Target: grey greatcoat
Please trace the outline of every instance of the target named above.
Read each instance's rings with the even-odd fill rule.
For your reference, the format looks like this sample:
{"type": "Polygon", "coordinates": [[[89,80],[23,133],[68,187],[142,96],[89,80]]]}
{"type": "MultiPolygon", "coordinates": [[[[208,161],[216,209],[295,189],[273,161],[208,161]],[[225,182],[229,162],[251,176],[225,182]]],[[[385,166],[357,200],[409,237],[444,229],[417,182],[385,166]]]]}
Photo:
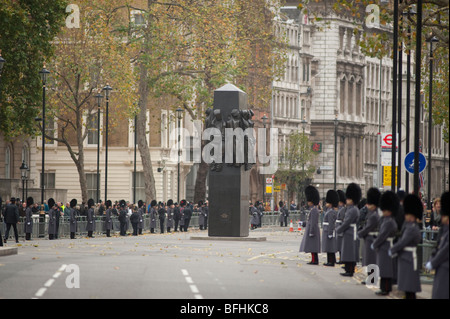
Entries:
{"type": "Polygon", "coordinates": [[[333,208],[329,208],[325,213],[323,220],[322,235],[322,251],[328,253],[335,253],[337,250],[336,244],[335,225],[336,220],[337,216],[337,212],[333,208]]]}
{"type": "Polygon", "coordinates": [[[87,214],[87,219],[86,217],[87,222],[86,227],[86,231],[94,231],[95,229],[94,211],[94,208],[92,207],[88,209],[87,214]]]}
{"type": "Polygon", "coordinates": [[[168,207],[167,212],[167,228],[171,228],[174,227],[174,208],[168,207]]]}
{"type": "Polygon", "coordinates": [[[320,239],[319,216],[319,210],[315,206],[309,208],[310,210],[308,217],[307,223],[302,241],[300,247],[300,252],[311,253],[321,253],[320,246],[320,239]]]}
{"type": "Polygon", "coordinates": [[[48,234],[51,235],[55,235],[56,233],[56,215],[60,212],[56,210],[55,211],[52,207],[48,212],[49,219],[48,226],[48,234]]]}
{"type": "Polygon", "coordinates": [[[74,208],[70,208],[69,215],[69,221],[70,227],[69,225],[70,231],[74,233],[78,231],[77,228],[77,210],[74,208]]]}
{"type": "Polygon", "coordinates": [[[401,237],[397,243],[391,248],[391,253],[392,257],[398,256],[398,276],[397,274],[398,290],[406,292],[421,292],[420,275],[420,269],[417,258],[417,246],[420,242],[421,238],[420,230],[416,222],[405,222],[403,225],[403,232],[401,237]]]}
{"type": "Polygon", "coordinates": [[[199,216],[198,220],[199,226],[204,226],[205,224],[205,212],[203,207],[199,207],[201,208],[198,208],[198,216],[199,216]]]}
{"type": "Polygon", "coordinates": [[[397,225],[394,219],[391,216],[381,217],[380,221],[381,223],[378,235],[372,244],[376,252],[377,260],[377,264],[379,268],[380,273],[379,274],[381,278],[394,278],[394,267],[392,258],[388,254],[388,250],[392,245],[395,234],[397,230],[397,225]]]}
{"type": "Polygon", "coordinates": [[[357,207],[353,205],[347,205],[344,218],[342,225],[336,228],[336,232],[339,236],[340,233],[342,237],[341,256],[341,261],[346,262],[357,262],[356,248],[356,244],[357,236],[356,237],[357,226],[356,224],[358,220],[359,216],[359,211],[357,207]]]}
{"type": "Polygon", "coordinates": [[[143,205],[142,207],[138,209],[139,219],[138,225],[138,229],[143,229],[144,227],[144,222],[145,208],[143,205]]]}
{"type": "Polygon", "coordinates": [[[105,219],[104,224],[105,230],[112,230],[113,228],[112,213],[112,209],[110,208],[108,208],[105,213],[105,219]]]}
{"type": "Polygon", "coordinates": [[[449,225],[443,225],[444,233],[443,233],[438,246],[437,251],[430,260],[433,269],[437,270],[436,271],[433,284],[432,293],[432,299],[449,299],[449,225]]]}
{"type": "Polygon", "coordinates": [[[358,237],[364,239],[364,245],[362,253],[362,265],[365,266],[372,264],[376,264],[376,255],[375,251],[370,248],[377,234],[379,220],[380,218],[377,210],[373,211],[368,211],[366,217],[366,221],[365,225],[358,233],[358,237]]]}
{"type": "MultiPolygon", "coordinates": [[[[338,209],[337,216],[335,224],[336,229],[341,226],[345,216],[346,208],[345,206],[340,206],[338,209]]],[[[336,245],[337,251],[341,252],[343,236],[343,234],[336,234],[336,245]]]]}
{"type": "Polygon", "coordinates": [[[156,228],[157,224],[157,220],[158,214],[155,208],[153,207],[151,207],[150,210],[150,228],[156,228]]]}
{"type": "Polygon", "coordinates": [[[251,219],[250,223],[253,225],[258,225],[260,220],[259,212],[257,208],[255,207],[251,207],[250,209],[251,219]]]}
{"type": "Polygon", "coordinates": [[[25,213],[25,219],[24,232],[27,233],[32,233],[33,227],[32,210],[32,208],[31,207],[27,207],[25,213]]]}

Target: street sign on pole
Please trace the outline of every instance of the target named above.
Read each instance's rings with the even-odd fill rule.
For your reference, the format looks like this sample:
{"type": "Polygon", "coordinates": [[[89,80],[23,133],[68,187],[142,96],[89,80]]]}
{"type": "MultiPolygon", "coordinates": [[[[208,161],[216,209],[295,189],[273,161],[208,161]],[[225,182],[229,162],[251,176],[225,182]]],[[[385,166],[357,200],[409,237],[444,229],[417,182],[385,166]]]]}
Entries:
{"type": "MultiPolygon", "coordinates": [[[[392,182],[392,167],[390,166],[383,166],[383,186],[391,186],[392,182]]],[[[397,185],[397,168],[396,166],[395,179],[395,185],[397,185]]]]}
{"type": "MultiPolygon", "coordinates": [[[[405,156],[404,163],[406,171],[411,174],[414,174],[414,152],[410,152],[405,156]]],[[[423,172],[425,169],[427,165],[427,161],[425,156],[421,153],[419,151],[419,173],[423,172]]]]}

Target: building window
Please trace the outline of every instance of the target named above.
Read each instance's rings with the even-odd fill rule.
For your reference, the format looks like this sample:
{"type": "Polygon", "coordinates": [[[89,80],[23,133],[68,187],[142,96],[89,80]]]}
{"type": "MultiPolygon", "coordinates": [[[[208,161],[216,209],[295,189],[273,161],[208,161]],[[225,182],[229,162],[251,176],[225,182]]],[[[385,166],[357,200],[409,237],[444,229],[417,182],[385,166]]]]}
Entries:
{"type": "MultiPolygon", "coordinates": [[[[146,197],[145,192],[145,184],[144,173],[142,172],[136,172],[136,201],[141,200],[145,201],[146,197]]],[[[132,173],[132,196],[133,198],[134,190],[134,173],[132,173]]]]}
{"type": "Polygon", "coordinates": [[[87,128],[88,132],[87,141],[88,145],[97,145],[99,141],[98,136],[98,113],[96,112],[87,118],[87,128]]]}
{"type": "Polygon", "coordinates": [[[30,165],[29,164],[29,148],[27,144],[24,144],[22,148],[22,162],[25,162],[29,168],[30,165]]]}
{"type": "MultiPolygon", "coordinates": [[[[45,132],[46,136],[51,136],[49,137],[55,138],[55,122],[52,120],[48,120],[47,122],[46,120],[46,125],[45,132]]],[[[52,139],[48,138],[45,139],[45,144],[50,145],[54,145],[55,143],[56,142],[52,139]]]]}
{"type": "MultiPolygon", "coordinates": [[[[97,173],[90,173],[86,174],[88,199],[89,198],[96,199],[96,203],[97,202],[101,199],[99,198],[97,198],[97,173]]],[[[101,194],[99,194],[99,197],[101,197],[101,194]]]]}
{"type": "Polygon", "coordinates": [[[44,188],[47,189],[55,189],[55,173],[53,172],[51,173],[44,173],[44,188]]]}
{"type": "Polygon", "coordinates": [[[5,179],[10,179],[11,177],[11,150],[9,146],[7,148],[6,146],[5,157],[5,179]]]}

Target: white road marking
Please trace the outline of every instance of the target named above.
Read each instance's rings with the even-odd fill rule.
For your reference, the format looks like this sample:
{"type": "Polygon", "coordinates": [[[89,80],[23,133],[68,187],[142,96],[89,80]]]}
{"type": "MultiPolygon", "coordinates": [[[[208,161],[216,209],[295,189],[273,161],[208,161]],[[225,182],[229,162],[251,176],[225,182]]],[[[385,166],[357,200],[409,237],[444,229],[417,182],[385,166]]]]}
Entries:
{"type": "Polygon", "coordinates": [[[185,269],[181,269],[182,274],[185,276],[185,279],[187,283],[188,283],[191,290],[194,294],[194,298],[197,299],[203,299],[203,297],[199,292],[199,291],[192,278],[191,276],[190,278],[188,271],[185,269]]]}
{"type": "Polygon", "coordinates": [[[45,287],[49,287],[53,284],[55,280],[52,278],[48,280],[44,285],[45,287]]]}
{"type": "Polygon", "coordinates": [[[41,288],[36,292],[35,296],[38,297],[42,297],[45,292],[46,292],[47,288],[41,288]]]}
{"type": "Polygon", "coordinates": [[[35,297],[42,297],[47,290],[47,288],[51,287],[53,283],[54,283],[56,278],[58,278],[65,269],[66,269],[67,265],[65,264],[64,264],[53,274],[52,278],[48,279],[44,284],[44,287],[40,288],[36,293],[34,297],[31,298],[34,299],[39,299],[35,297]]]}

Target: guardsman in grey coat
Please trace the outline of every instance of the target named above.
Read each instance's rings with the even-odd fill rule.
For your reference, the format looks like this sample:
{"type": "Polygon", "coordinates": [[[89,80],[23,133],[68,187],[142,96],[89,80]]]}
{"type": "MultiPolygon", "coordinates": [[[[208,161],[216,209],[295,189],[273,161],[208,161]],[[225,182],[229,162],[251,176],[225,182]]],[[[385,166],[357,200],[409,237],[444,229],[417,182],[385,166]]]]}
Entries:
{"type": "Polygon", "coordinates": [[[438,243],[437,251],[433,253],[431,259],[427,262],[426,266],[427,270],[436,269],[432,291],[432,299],[449,299],[449,214],[450,210],[449,206],[450,202],[450,194],[448,191],[441,195],[441,226],[443,229],[443,233],[438,243]]]}
{"type": "Polygon", "coordinates": [[[287,227],[287,219],[289,215],[289,213],[288,209],[287,209],[282,201],[280,201],[279,204],[279,218],[280,226],[283,227],[283,223],[284,223],[284,227],[287,227]]]}
{"type": "Polygon", "coordinates": [[[56,230],[56,215],[58,212],[55,206],[56,203],[55,202],[53,198],[51,198],[47,201],[49,209],[48,213],[49,219],[48,226],[48,230],[49,240],[53,240],[55,238],[56,230]]]}
{"type": "MultiPolygon", "coordinates": [[[[337,190],[337,191],[339,198],[338,210],[337,214],[336,223],[336,228],[340,227],[344,219],[346,208],[346,199],[344,191],[341,190],[337,190]]],[[[343,235],[341,234],[336,234],[336,242],[337,252],[339,252],[340,258],[339,262],[336,262],[336,264],[343,264],[342,259],[341,251],[342,245],[343,235]]]]}
{"type": "Polygon", "coordinates": [[[141,200],[139,200],[138,203],[138,213],[140,217],[139,219],[138,226],[138,234],[141,235],[144,227],[144,223],[145,207],[146,207],[145,203],[141,200]]]}
{"type": "Polygon", "coordinates": [[[416,293],[421,291],[420,276],[420,267],[418,266],[417,251],[417,246],[421,240],[421,234],[419,226],[417,222],[420,221],[423,215],[423,206],[421,201],[416,195],[410,194],[404,198],[403,208],[404,210],[404,219],[402,236],[393,246],[389,251],[389,254],[393,257],[397,255],[398,268],[398,290],[404,291],[407,299],[416,299],[416,293]]]}
{"type": "Polygon", "coordinates": [[[307,222],[303,238],[300,247],[300,252],[311,253],[311,261],[307,264],[315,265],[319,265],[318,257],[318,253],[320,253],[320,239],[319,216],[320,213],[317,207],[320,201],[320,195],[318,191],[315,187],[310,185],[305,188],[305,195],[306,199],[309,209],[309,213],[307,222]]]}
{"type": "Polygon", "coordinates": [[[359,209],[356,207],[361,199],[361,188],[355,182],[348,185],[345,193],[346,199],[346,209],[344,219],[341,225],[336,228],[337,235],[342,234],[343,237],[341,251],[341,259],[344,263],[345,267],[345,272],[340,274],[343,276],[353,276],[357,260],[356,251],[357,229],[357,223],[359,216],[359,209]]]}
{"type": "Polygon", "coordinates": [[[202,230],[204,229],[205,221],[205,214],[203,208],[204,204],[202,200],[201,199],[198,203],[197,208],[199,218],[198,219],[199,226],[200,230],[202,230]]]}
{"type": "Polygon", "coordinates": [[[336,262],[336,258],[335,254],[337,250],[336,244],[335,225],[336,220],[337,216],[337,209],[339,201],[339,196],[337,192],[333,190],[329,190],[326,195],[326,211],[324,215],[323,221],[322,234],[322,251],[327,253],[327,263],[324,263],[325,266],[330,266],[334,267],[336,262]]]}
{"type": "Polygon", "coordinates": [[[153,233],[154,233],[154,229],[156,228],[157,218],[158,214],[156,210],[157,205],[157,201],[156,200],[152,200],[150,205],[150,209],[149,213],[150,217],[150,232],[153,233]]]}
{"type": "Polygon", "coordinates": [[[69,225],[70,231],[70,239],[75,239],[75,234],[77,231],[77,211],[75,208],[77,204],[77,200],[76,199],[72,199],[70,202],[69,221],[70,227],[69,225]]]}
{"type": "Polygon", "coordinates": [[[398,211],[400,203],[396,194],[391,191],[386,191],[381,195],[380,202],[380,208],[383,214],[380,222],[380,226],[378,235],[370,247],[376,251],[377,259],[377,264],[379,268],[380,282],[380,291],[376,292],[377,295],[389,295],[390,291],[392,291],[392,278],[394,278],[394,267],[392,258],[389,256],[388,251],[393,245],[394,236],[397,230],[397,225],[394,218],[398,211]]]}
{"type": "Polygon", "coordinates": [[[253,203],[250,203],[249,214],[250,212],[251,218],[250,222],[251,224],[251,230],[256,229],[259,223],[259,212],[257,208],[255,207],[254,207],[253,203]]]}
{"type": "Polygon", "coordinates": [[[32,207],[34,204],[34,200],[32,197],[28,197],[27,200],[27,207],[25,213],[25,222],[24,226],[25,238],[27,240],[31,240],[31,236],[33,228],[33,224],[32,213],[33,215],[32,207]]]}
{"type": "Polygon", "coordinates": [[[104,213],[105,214],[104,225],[107,237],[111,237],[111,230],[113,229],[112,212],[112,204],[111,200],[107,200],[106,203],[106,209],[104,213]]]}
{"type": "MultiPolygon", "coordinates": [[[[367,266],[372,264],[376,264],[376,255],[375,251],[371,249],[371,245],[378,234],[378,226],[380,217],[378,210],[379,202],[381,195],[380,191],[376,188],[370,188],[367,192],[367,202],[366,206],[368,211],[366,216],[365,223],[362,229],[358,231],[358,237],[364,239],[364,245],[362,253],[362,266],[367,266]]],[[[362,285],[366,283],[366,281],[362,281],[362,285]]]]}
{"type": "Polygon", "coordinates": [[[86,230],[88,233],[88,237],[92,238],[93,236],[93,232],[95,229],[94,210],[95,203],[93,199],[92,198],[88,200],[88,204],[87,219],[86,217],[87,222],[86,226],[86,230]]]}
{"type": "Polygon", "coordinates": [[[124,201],[123,199],[119,201],[119,215],[118,219],[120,224],[120,236],[126,236],[127,234],[127,218],[128,208],[127,210],[125,199],[124,201]]]}
{"type": "Polygon", "coordinates": [[[169,199],[167,202],[168,209],[167,210],[167,232],[170,233],[172,227],[174,227],[174,203],[172,199],[169,199]]]}

